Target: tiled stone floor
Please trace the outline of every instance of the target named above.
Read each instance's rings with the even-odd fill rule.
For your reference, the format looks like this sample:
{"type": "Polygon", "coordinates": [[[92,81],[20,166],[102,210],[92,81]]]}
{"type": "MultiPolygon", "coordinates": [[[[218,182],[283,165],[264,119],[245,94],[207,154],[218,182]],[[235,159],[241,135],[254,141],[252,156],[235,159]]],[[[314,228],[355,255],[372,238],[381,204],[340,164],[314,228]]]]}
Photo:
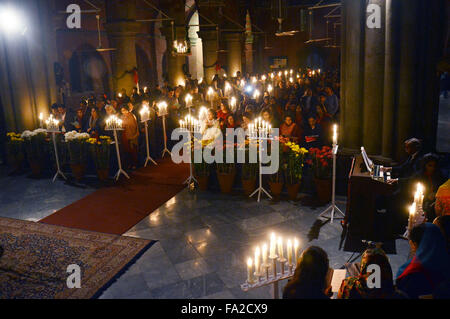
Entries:
{"type": "MultiPolygon", "coordinates": [[[[312,209],[293,202],[272,202],[265,199],[258,203],[238,195],[231,196],[214,193],[200,193],[184,190],[128,231],[125,235],[143,238],[159,240],[145,253],[112,285],[103,294],[101,298],[271,298],[271,288],[267,287],[248,292],[241,291],[240,285],[246,278],[245,259],[251,255],[255,245],[268,238],[270,230],[287,236],[299,237],[302,247],[317,245],[325,249],[329,256],[331,267],[340,268],[352,254],[339,250],[341,227],[338,222],[324,224],[315,237],[313,229],[322,208],[312,209]]],[[[36,180],[21,176],[10,177],[5,175],[5,167],[0,167],[0,216],[36,221],[73,202],[94,191],[94,187],[76,187],[60,181],[53,183],[47,179],[36,180]]],[[[397,255],[389,255],[394,273],[406,259],[408,252],[408,243],[397,239],[397,255]]],[[[346,205],[339,205],[343,210],[346,205]]]]}

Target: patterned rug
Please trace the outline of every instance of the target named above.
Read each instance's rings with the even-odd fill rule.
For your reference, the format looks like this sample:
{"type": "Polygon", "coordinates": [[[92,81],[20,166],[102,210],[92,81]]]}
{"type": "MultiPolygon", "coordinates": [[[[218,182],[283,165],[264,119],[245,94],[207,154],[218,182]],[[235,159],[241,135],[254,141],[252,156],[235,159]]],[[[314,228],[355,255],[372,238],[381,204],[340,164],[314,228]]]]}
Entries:
{"type": "Polygon", "coordinates": [[[3,250],[3,254],[0,258],[0,299],[20,298],[31,299],[79,299],[96,298],[129,266],[152,245],[153,241],[73,229],[57,226],[5,218],[0,218],[0,245],[3,250]],[[79,265],[81,272],[81,287],[69,289],[67,285],[67,279],[72,274],[67,272],[67,267],[74,264],[79,265]]]}

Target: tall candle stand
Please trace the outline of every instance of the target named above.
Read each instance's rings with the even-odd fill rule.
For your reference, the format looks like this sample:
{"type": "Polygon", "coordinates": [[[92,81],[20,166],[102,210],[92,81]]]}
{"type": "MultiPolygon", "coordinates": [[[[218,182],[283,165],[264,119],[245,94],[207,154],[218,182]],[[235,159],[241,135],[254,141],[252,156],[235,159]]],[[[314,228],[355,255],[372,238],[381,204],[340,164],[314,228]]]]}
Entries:
{"type": "Polygon", "coordinates": [[[271,126],[267,123],[263,121],[259,118],[259,119],[255,120],[254,124],[249,124],[249,140],[255,141],[259,143],[258,149],[259,159],[259,185],[257,189],[249,196],[250,198],[257,194],[259,195],[257,201],[260,203],[261,193],[265,193],[272,200],[272,196],[264,189],[263,185],[262,162],[262,147],[263,141],[273,140],[273,137],[271,135],[271,126]]]}
{"type": "Polygon", "coordinates": [[[129,175],[123,170],[121,161],[119,145],[118,140],[117,132],[123,130],[122,124],[122,120],[118,119],[115,115],[113,115],[107,119],[106,124],[105,130],[109,131],[113,131],[113,132],[115,143],[116,152],[118,164],[119,169],[118,170],[114,177],[116,181],[118,180],[121,174],[122,174],[129,179],[130,179],[129,175]]]}
{"type": "Polygon", "coordinates": [[[148,106],[144,104],[143,108],[140,112],[141,116],[141,122],[144,123],[145,130],[146,146],[146,160],[144,166],[145,168],[150,160],[152,162],[156,165],[158,165],[155,160],[152,159],[150,155],[149,146],[148,127],[148,123],[150,120],[150,112],[148,106]]]}
{"type": "Polygon", "coordinates": [[[187,132],[189,135],[189,159],[190,173],[189,177],[185,180],[184,184],[190,185],[193,183],[197,183],[198,185],[198,182],[194,176],[193,172],[192,157],[192,147],[191,142],[192,144],[194,134],[199,134],[201,130],[200,127],[200,122],[196,119],[189,115],[187,116],[186,116],[184,121],[180,119],[180,130],[183,132],[187,132]]]}
{"type": "Polygon", "coordinates": [[[341,219],[346,216],[345,215],[339,208],[336,204],[335,195],[336,173],[336,158],[338,150],[337,137],[337,127],[335,124],[334,127],[333,143],[332,154],[333,165],[332,174],[332,200],[331,205],[320,214],[319,217],[325,217],[326,214],[331,211],[331,216],[330,214],[331,222],[332,224],[334,220],[335,219],[335,212],[339,213],[342,217],[336,217],[341,219]]]}
{"type": "Polygon", "coordinates": [[[170,156],[172,156],[171,152],[168,150],[167,145],[166,123],[166,117],[168,114],[167,107],[167,103],[165,102],[161,102],[157,104],[157,106],[159,111],[158,114],[161,118],[162,117],[163,128],[164,142],[164,148],[162,152],[162,158],[164,158],[164,156],[167,152],[170,156]]]}
{"type": "Polygon", "coordinates": [[[60,131],[59,126],[59,121],[57,120],[51,115],[47,121],[46,119],[47,132],[52,134],[52,141],[53,143],[55,156],[57,171],[52,181],[55,182],[56,178],[59,176],[63,177],[66,181],[67,180],[66,176],[63,173],[60,167],[59,157],[58,152],[56,140],[56,134],[61,132],[60,131]]]}

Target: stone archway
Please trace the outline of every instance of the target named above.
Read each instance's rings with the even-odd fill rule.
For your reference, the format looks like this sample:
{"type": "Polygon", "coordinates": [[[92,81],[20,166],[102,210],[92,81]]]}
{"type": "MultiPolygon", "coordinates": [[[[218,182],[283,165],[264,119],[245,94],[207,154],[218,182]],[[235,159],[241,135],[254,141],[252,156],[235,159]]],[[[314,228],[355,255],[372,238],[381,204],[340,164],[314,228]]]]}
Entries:
{"type": "MultiPolygon", "coordinates": [[[[203,78],[204,74],[203,63],[203,52],[202,39],[200,39],[197,32],[200,31],[199,22],[199,15],[197,10],[189,10],[187,13],[187,19],[189,27],[188,31],[188,35],[191,47],[191,55],[188,57],[189,71],[193,79],[198,79],[203,78]]],[[[187,6],[191,2],[193,3],[194,1],[187,1],[187,6]]]]}
{"type": "Polygon", "coordinates": [[[101,54],[92,46],[88,44],[84,44],[76,49],[72,54],[69,63],[70,81],[72,92],[77,93],[93,92],[94,93],[110,93],[109,80],[109,73],[108,68],[101,54]]]}
{"type": "Polygon", "coordinates": [[[155,79],[152,78],[151,68],[151,64],[149,59],[145,51],[137,44],[136,45],[136,49],[137,67],[139,78],[139,84],[141,88],[146,87],[154,86],[155,84],[155,79]]]}

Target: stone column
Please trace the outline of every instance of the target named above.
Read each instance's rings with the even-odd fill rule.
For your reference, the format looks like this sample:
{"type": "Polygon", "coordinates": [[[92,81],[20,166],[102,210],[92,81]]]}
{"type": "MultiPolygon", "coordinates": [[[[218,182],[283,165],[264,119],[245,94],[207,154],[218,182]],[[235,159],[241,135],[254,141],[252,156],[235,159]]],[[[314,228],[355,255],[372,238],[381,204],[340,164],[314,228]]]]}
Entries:
{"type": "Polygon", "coordinates": [[[397,22],[396,20],[400,13],[398,9],[398,1],[394,0],[386,0],[386,10],[385,55],[384,88],[383,111],[382,154],[385,158],[393,158],[394,154],[394,148],[395,144],[394,137],[394,120],[396,117],[396,95],[398,91],[397,85],[398,71],[398,50],[399,46],[397,34],[398,34],[397,22]]]}
{"type": "Polygon", "coordinates": [[[203,50],[204,78],[207,83],[211,83],[213,78],[216,73],[216,63],[218,59],[218,53],[217,30],[206,30],[204,31],[199,31],[198,34],[202,40],[203,50]]]}
{"type": "Polygon", "coordinates": [[[225,38],[227,49],[227,67],[228,67],[227,71],[230,77],[233,76],[233,78],[238,70],[242,73],[242,38],[241,33],[226,33],[225,38]]]}
{"type": "MultiPolygon", "coordinates": [[[[381,154],[383,117],[383,93],[384,71],[385,63],[384,58],[385,50],[385,0],[369,0],[367,4],[375,4],[381,7],[381,17],[382,19],[380,28],[371,28],[365,27],[364,79],[363,100],[363,144],[369,153],[374,154],[381,154]]],[[[366,13],[365,21],[369,13],[366,13]]]]}
{"type": "Polygon", "coordinates": [[[414,114],[417,109],[416,105],[418,88],[417,85],[417,61],[418,47],[416,39],[418,28],[420,24],[417,19],[418,15],[418,0],[399,1],[401,13],[400,20],[400,50],[399,77],[398,100],[398,111],[395,124],[396,130],[396,141],[395,146],[396,158],[404,157],[403,142],[414,134],[414,114]]]}
{"type": "Polygon", "coordinates": [[[174,40],[185,41],[185,30],[184,26],[175,26],[174,31],[174,36],[172,33],[172,28],[167,26],[166,26],[161,29],[161,33],[165,36],[167,44],[167,55],[168,79],[171,86],[184,85],[185,76],[183,72],[183,64],[185,64],[185,56],[175,55],[172,50],[173,50],[173,44],[174,40]]]}
{"type": "Polygon", "coordinates": [[[112,63],[113,79],[114,90],[117,92],[124,87],[129,95],[135,86],[133,69],[137,68],[136,49],[136,35],[140,28],[140,24],[136,22],[130,22],[120,21],[118,22],[113,22],[106,24],[106,29],[110,37],[112,46],[117,49],[113,53],[112,63]]]}
{"type": "Polygon", "coordinates": [[[345,69],[345,83],[343,84],[345,91],[344,100],[341,106],[345,118],[344,127],[341,131],[343,135],[343,147],[353,149],[359,149],[362,144],[361,133],[362,135],[362,102],[363,72],[364,68],[363,63],[363,49],[362,45],[364,37],[365,22],[363,18],[363,12],[365,12],[365,8],[362,1],[347,0],[343,0],[343,5],[345,12],[346,21],[344,22],[346,31],[344,41],[343,50],[346,50],[345,55],[345,62],[340,69],[345,69]]]}

